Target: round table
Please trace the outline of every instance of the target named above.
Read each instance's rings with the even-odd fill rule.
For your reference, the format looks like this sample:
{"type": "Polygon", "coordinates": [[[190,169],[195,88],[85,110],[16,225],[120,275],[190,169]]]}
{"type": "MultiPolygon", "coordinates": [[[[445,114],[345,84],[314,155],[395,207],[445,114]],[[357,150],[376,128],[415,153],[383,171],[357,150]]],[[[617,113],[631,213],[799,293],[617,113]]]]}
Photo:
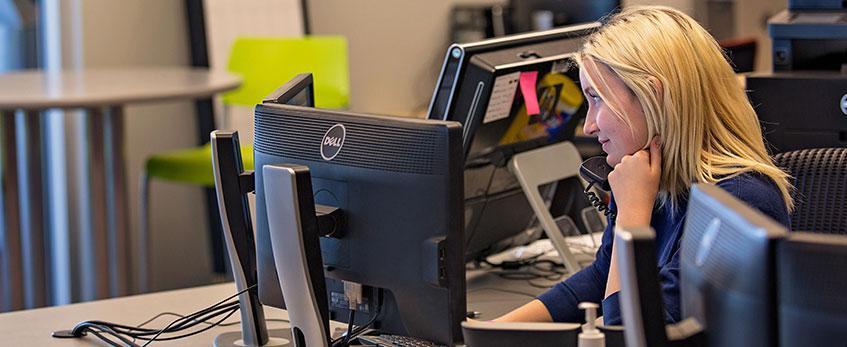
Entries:
{"type": "MultiPolygon", "coordinates": [[[[2,143],[2,199],[3,213],[0,245],[6,245],[0,252],[0,280],[0,293],[5,293],[7,306],[18,307],[25,301],[27,306],[42,306],[45,296],[45,213],[43,180],[49,179],[43,167],[42,112],[49,109],[82,109],[86,111],[86,135],[88,187],[81,187],[88,203],[82,211],[90,217],[90,230],[81,230],[84,255],[82,267],[86,271],[94,271],[96,275],[84,274],[83,291],[93,290],[95,298],[128,294],[128,228],[123,128],[123,109],[126,104],[182,99],[204,98],[238,87],[241,79],[228,73],[185,67],[130,67],[123,68],[72,70],[53,72],[29,70],[0,74],[0,124],[2,143]]],[[[51,169],[51,175],[61,174],[51,169]]],[[[4,298],[0,296],[0,305],[4,304],[4,298]]]]}

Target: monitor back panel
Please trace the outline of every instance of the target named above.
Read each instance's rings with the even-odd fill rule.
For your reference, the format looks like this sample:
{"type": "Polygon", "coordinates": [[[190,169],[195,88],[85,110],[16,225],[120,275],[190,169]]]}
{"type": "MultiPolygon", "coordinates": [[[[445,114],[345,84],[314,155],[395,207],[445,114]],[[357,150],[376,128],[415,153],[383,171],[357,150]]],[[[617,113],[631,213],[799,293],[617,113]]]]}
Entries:
{"type": "MultiPolygon", "coordinates": [[[[315,203],[342,208],[346,219],[346,227],[340,239],[322,237],[321,247],[328,283],[331,319],[346,321],[348,313],[340,279],[386,289],[379,328],[392,333],[416,336],[443,343],[450,343],[461,338],[459,324],[465,313],[465,297],[462,222],[462,198],[460,128],[457,123],[360,116],[348,113],[323,111],[320,117],[308,116],[315,109],[277,105],[259,105],[255,114],[256,136],[255,141],[256,187],[262,187],[262,165],[284,163],[305,165],[310,168],[315,203]],[[330,160],[322,158],[321,145],[329,129],[341,123],[346,129],[346,136],[336,156],[330,160]]],[[[257,246],[261,299],[264,304],[280,307],[282,300],[268,235],[267,211],[263,189],[257,189],[257,246]]],[[[377,298],[372,297],[369,306],[359,308],[371,314],[377,298]]],[[[358,315],[357,324],[364,324],[369,315],[358,315]]]]}

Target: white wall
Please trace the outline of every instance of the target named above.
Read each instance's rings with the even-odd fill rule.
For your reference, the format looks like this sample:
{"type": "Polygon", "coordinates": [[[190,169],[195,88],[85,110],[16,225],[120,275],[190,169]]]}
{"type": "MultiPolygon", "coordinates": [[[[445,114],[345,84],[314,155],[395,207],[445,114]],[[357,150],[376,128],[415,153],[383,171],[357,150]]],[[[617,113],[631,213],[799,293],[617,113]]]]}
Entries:
{"type": "Polygon", "coordinates": [[[487,4],[499,2],[495,0],[438,0],[416,1],[371,0],[363,1],[334,0],[313,0],[308,3],[313,34],[336,34],[346,36],[349,42],[351,94],[351,108],[356,111],[405,116],[421,116],[425,114],[446,49],[449,44],[449,13],[453,4],[487,4]]]}
{"type": "MultiPolygon", "coordinates": [[[[335,34],[347,36],[349,44],[351,79],[351,107],[354,111],[421,117],[425,115],[449,40],[449,15],[451,7],[456,4],[482,4],[505,3],[505,0],[444,0],[410,1],[374,0],[360,1],[338,0],[313,0],[308,3],[313,34],[335,34]]],[[[624,6],[653,4],[671,6],[692,14],[695,0],[624,0],[624,6]]]]}
{"type": "Polygon", "coordinates": [[[735,0],[735,18],[736,36],[741,37],[752,37],[756,39],[758,43],[757,49],[756,66],[756,71],[772,71],[772,55],[771,46],[772,42],[767,31],[767,19],[779,12],[787,8],[787,0],[735,0]]]}

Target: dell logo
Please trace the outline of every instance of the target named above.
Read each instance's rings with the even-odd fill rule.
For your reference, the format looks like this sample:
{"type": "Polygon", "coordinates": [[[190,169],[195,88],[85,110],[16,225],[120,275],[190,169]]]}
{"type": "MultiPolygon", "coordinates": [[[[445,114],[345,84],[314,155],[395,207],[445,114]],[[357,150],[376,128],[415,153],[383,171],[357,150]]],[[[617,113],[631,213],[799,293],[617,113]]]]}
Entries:
{"type": "Polygon", "coordinates": [[[346,132],[346,128],[341,124],[336,124],[327,130],[322,140],[320,150],[322,158],[328,161],[336,157],[339,153],[344,143],[346,132]]]}

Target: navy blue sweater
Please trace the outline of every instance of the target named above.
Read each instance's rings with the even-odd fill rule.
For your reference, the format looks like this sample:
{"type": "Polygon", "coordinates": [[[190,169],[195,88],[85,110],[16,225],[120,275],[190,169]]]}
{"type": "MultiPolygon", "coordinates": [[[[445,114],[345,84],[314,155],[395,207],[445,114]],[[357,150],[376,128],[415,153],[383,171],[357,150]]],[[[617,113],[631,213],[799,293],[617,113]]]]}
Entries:
{"type": "MultiPolygon", "coordinates": [[[[605,325],[621,325],[621,320],[618,293],[614,293],[604,300],[605,291],[611,256],[614,225],[614,221],[610,221],[602,236],[602,242],[593,263],[539,296],[538,298],[546,307],[556,322],[582,322],[585,316],[576,306],[581,302],[602,302],[602,312],[605,325]]],[[[651,220],[651,225],[656,234],[657,261],[666,321],[670,323],[678,322],[681,316],[680,299],[680,273],[679,258],[680,244],[687,207],[687,200],[678,202],[675,213],[671,213],[670,206],[654,209],[651,220]]],[[[790,224],[787,208],[778,187],[768,177],[757,174],[747,173],[719,181],[717,185],[739,199],[754,207],[788,228],[790,224]]],[[[609,207],[615,209],[613,201],[609,207]]]]}

